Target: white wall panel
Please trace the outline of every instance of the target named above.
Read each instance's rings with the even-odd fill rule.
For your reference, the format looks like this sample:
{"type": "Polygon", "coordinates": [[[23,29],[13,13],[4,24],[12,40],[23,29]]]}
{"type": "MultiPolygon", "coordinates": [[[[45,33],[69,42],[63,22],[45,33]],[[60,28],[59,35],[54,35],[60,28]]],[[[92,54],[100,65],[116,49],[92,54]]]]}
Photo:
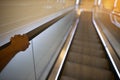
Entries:
{"type": "Polygon", "coordinates": [[[65,17],[61,20],[50,27],[35,38],[33,40],[33,48],[35,49],[33,49],[35,57],[36,75],[37,79],[42,80],[46,79],[45,78],[44,76],[48,74],[45,73],[49,72],[49,71],[48,67],[49,69],[51,65],[52,66],[51,61],[55,61],[51,59],[55,59],[57,57],[58,53],[56,53],[60,46],[64,40],[64,38],[66,34],[71,26],[72,23],[70,22],[73,21],[74,15],[74,13],[72,13],[70,14],[69,15],[65,17]]]}

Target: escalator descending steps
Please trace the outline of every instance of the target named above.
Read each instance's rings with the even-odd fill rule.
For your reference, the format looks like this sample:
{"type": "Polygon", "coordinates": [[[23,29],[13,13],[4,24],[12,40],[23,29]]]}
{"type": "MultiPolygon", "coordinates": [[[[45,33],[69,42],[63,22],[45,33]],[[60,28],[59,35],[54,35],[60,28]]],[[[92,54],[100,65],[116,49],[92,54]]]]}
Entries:
{"type": "Polygon", "coordinates": [[[106,55],[106,53],[100,40],[95,29],[93,24],[92,23],[92,13],[90,12],[82,12],[81,14],[79,23],[74,37],[66,59],[59,78],[61,80],[113,80],[115,79],[110,64],[106,55]]]}
{"type": "Polygon", "coordinates": [[[81,64],[74,63],[67,61],[67,62],[64,69],[63,74],[63,75],[72,77],[73,78],[80,80],[112,80],[113,78],[113,77],[112,73],[108,70],[103,69],[99,68],[95,68],[95,67],[88,66],[81,64]]]}

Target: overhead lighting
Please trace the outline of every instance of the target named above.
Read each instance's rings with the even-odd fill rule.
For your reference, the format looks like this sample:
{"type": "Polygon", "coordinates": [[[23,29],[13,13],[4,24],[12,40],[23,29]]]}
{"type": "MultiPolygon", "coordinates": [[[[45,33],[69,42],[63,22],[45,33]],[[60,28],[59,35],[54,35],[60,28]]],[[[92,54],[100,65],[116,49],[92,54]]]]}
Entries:
{"type": "Polygon", "coordinates": [[[80,4],[79,3],[79,0],[76,0],[76,5],[80,4]]]}
{"type": "Polygon", "coordinates": [[[114,5],[115,8],[117,5],[118,0],[115,0],[114,5]]]}
{"type": "Polygon", "coordinates": [[[98,5],[102,4],[101,3],[101,0],[98,0],[98,5]]]}

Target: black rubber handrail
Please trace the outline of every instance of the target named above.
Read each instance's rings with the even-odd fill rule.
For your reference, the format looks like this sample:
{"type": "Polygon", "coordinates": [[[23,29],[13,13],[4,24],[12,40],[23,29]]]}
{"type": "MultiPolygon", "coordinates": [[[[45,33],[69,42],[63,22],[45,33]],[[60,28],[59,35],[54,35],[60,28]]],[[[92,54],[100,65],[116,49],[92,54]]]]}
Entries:
{"type": "MultiPolygon", "coordinates": [[[[48,22],[43,24],[44,25],[39,26],[36,28],[25,34],[28,36],[30,42],[30,40],[31,40],[42,32],[55,23],[61,19],[65,16],[73,10],[71,10],[53,19],[48,22]]],[[[1,46],[0,45],[0,50],[1,50],[5,48],[10,45],[10,42],[9,42],[5,44],[1,46]]]]}

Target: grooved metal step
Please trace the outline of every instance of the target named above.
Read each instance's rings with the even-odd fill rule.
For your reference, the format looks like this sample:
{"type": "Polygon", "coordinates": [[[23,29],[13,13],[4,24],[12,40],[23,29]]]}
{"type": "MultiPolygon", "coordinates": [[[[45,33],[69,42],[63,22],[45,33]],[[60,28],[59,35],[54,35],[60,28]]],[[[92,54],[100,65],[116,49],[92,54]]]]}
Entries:
{"type": "Polygon", "coordinates": [[[86,48],[72,45],[71,47],[71,51],[83,54],[94,56],[104,58],[106,57],[105,52],[102,50],[97,51],[99,50],[97,49],[93,49],[86,47],[86,48]]]}
{"type": "Polygon", "coordinates": [[[94,49],[102,49],[104,48],[100,45],[97,45],[97,42],[96,44],[90,41],[88,41],[84,40],[84,41],[81,40],[77,41],[79,40],[74,40],[73,43],[74,45],[84,47],[82,46],[87,47],[89,47],[87,48],[92,47],[94,49]]]}
{"type": "Polygon", "coordinates": [[[62,76],[61,79],[64,80],[79,80],[71,77],[66,76],[62,76]]]}
{"type": "Polygon", "coordinates": [[[81,37],[79,38],[80,37],[75,37],[74,40],[81,41],[79,40],[84,41],[89,41],[87,42],[91,41],[89,42],[99,43],[100,42],[98,38],[92,39],[94,38],[84,37],[83,35],[81,39],[81,37]]]}
{"type": "Polygon", "coordinates": [[[65,65],[64,72],[63,70],[63,75],[72,77],[73,78],[81,80],[113,80],[113,76],[111,72],[108,70],[97,68],[88,66],[75,63],[69,62],[67,61],[65,65]]]}
{"type": "Polygon", "coordinates": [[[103,68],[104,69],[108,69],[109,70],[110,69],[108,60],[104,58],[102,58],[91,56],[86,55],[82,54],[79,54],[74,52],[70,52],[68,56],[70,57],[67,58],[67,62],[68,61],[75,63],[87,65],[92,67],[103,68]],[[91,59],[91,57],[92,57],[92,58],[91,59]]]}
{"type": "Polygon", "coordinates": [[[103,47],[95,29],[93,24],[92,23],[92,13],[90,12],[82,12],[80,18],[80,19],[77,30],[76,31],[74,38],[72,42],[67,56],[63,67],[59,78],[61,80],[114,80],[114,75],[111,69],[109,61],[106,55],[106,52],[103,47]]]}

